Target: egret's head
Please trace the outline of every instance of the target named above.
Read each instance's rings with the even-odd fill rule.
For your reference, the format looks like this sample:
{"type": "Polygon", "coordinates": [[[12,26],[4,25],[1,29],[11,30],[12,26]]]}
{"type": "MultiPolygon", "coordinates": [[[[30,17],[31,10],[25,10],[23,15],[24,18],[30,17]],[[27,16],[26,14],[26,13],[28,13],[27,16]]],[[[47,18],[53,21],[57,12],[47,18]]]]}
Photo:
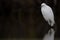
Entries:
{"type": "Polygon", "coordinates": [[[42,7],[46,5],[45,3],[42,3],[41,6],[42,7]]]}

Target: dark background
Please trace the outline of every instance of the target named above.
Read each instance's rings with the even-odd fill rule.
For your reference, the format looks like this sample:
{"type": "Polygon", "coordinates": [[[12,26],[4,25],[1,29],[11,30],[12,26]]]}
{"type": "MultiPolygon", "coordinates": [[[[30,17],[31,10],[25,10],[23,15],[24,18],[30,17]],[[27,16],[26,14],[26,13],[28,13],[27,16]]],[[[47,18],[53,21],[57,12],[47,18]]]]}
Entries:
{"type": "Polygon", "coordinates": [[[42,2],[43,3],[44,2],[52,8],[54,12],[56,24],[57,24],[57,30],[55,36],[55,37],[59,38],[60,37],[59,33],[60,35],[60,1],[58,0],[48,0],[50,1],[46,0],[0,0],[0,38],[39,38],[43,37],[44,34],[48,31],[49,27],[48,23],[45,21],[41,13],[41,12],[40,8],[41,10],[40,6],[42,2]]]}

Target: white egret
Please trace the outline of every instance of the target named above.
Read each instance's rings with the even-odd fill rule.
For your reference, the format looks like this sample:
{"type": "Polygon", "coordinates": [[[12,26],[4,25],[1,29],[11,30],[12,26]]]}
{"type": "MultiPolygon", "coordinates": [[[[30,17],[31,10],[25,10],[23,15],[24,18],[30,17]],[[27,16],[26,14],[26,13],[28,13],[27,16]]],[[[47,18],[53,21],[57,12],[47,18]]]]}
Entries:
{"type": "Polygon", "coordinates": [[[53,11],[51,7],[44,3],[42,3],[41,6],[41,12],[44,18],[48,23],[51,27],[52,26],[55,24],[53,11]]]}
{"type": "MultiPolygon", "coordinates": [[[[54,15],[53,11],[51,7],[44,3],[42,3],[41,6],[41,12],[45,20],[46,21],[47,21],[50,26],[53,27],[55,23],[54,19],[54,15]]],[[[55,30],[54,30],[51,28],[46,35],[45,34],[43,40],[54,40],[54,38],[55,30]],[[51,35],[50,33],[51,31],[51,35]]]]}

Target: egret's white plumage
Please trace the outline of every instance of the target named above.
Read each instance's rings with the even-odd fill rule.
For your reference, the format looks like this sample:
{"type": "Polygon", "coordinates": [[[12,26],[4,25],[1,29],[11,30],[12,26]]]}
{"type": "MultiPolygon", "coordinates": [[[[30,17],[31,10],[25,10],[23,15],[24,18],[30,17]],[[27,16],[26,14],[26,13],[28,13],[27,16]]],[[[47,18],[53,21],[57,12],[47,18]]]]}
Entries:
{"type": "Polygon", "coordinates": [[[54,19],[54,15],[51,7],[44,3],[42,3],[41,6],[41,11],[44,18],[48,23],[49,25],[53,26],[55,22],[54,19]]]}

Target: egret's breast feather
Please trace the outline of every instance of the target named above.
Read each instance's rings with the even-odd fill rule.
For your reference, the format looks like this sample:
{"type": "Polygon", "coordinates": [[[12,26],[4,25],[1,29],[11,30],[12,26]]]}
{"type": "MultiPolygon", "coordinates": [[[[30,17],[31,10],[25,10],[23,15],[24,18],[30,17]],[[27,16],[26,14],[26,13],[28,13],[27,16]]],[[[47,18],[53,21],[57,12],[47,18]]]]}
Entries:
{"type": "Polygon", "coordinates": [[[46,20],[50,19],[54,19],[54,17],[52,9],[49,7],[42,7],[41,10],[42,14],[45,19],[46,20]]]}

